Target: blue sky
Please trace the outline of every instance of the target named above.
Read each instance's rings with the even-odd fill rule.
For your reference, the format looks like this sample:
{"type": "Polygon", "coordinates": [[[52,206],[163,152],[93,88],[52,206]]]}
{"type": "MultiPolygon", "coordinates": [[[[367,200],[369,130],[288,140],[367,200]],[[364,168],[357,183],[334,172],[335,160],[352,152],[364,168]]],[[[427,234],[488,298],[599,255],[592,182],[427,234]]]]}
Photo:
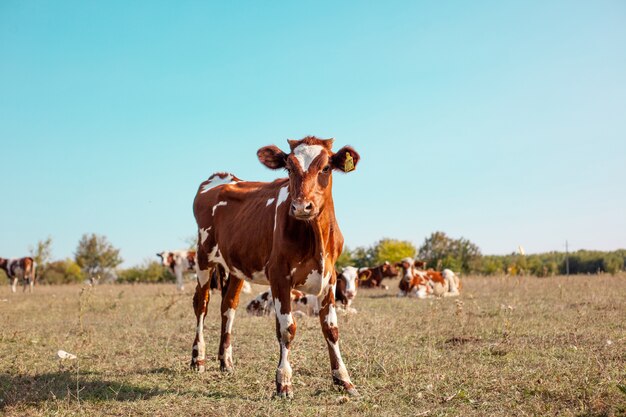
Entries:
{"type": "Polygon", "coordinates": [[[54,258],[70,257],[82,233],[102,233],[121,250],[126,266],[138,263],[162,250],[184,246],[184,239],[196,232],[191,206],[198,184],[215,171],[231,171],[243,179],[271,180],[277,175],[257,162],[256,149],[274,143],[286,149],[286,139],[313,135],[336,138],[336,146],[353,145],[363,157],[356,172],[335,176],[334,193],[337,215],[348,246],[368,245],[385,236],[419,243],[436,229],[475,241],[485,253],[509,253],[522,244],[528,253],[563,249],[567,238],[571,247],[606,250],[626,247],[626,5],[623,1],[343,2],[126,2],[2,1],[0,11],[0,257],[23,256],[34,242],[52,235],[54,258]]]}

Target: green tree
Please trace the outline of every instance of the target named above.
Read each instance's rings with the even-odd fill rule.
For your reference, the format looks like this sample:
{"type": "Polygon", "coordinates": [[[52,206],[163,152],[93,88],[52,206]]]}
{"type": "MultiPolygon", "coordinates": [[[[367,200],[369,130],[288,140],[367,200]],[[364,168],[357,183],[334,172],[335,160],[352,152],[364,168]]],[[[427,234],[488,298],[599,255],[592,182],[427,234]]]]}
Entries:
{"type": "Polygon", "coordinates": [[[346,246],[341,254],[336,261],[335,265],[339,268],[342,268],[348,266],[354,265],[354,261],[353,261],[350,249],[346,246]]]}
{"type": "Polygon", "coordinates": [[[374,261],[374,253],[373,248],[358,247],[351,251],[351,256],[354,266],[359,268],[364,267],[372,266],[374,261]]]}
{"type": "Polygon", "coordinates": [[[95,278],[96,276],[106,274],[122,263],[122,259],[119,254],[120,250],[115,248],[108,240],[105,236],[95,234],[84,234],[78,244],[75,254],[75,262],[79,265],[89,278],[95,278]]]}
{"type": "Polygon", "coordinates": [[[467,273],[477,270],[480,266],[481,253],[479,247],[470,241],[464,238],[456,239],[449,238],[444,232],[438,231],[431,234],[420,247],[418,253],[418,258],[427,262],[427,266],[438,269],[447,268],[467,273]]]}
{"type": "Polygon", "coordinates": [[[398,262],[402,259],[408,257],[413,258],[416,253],[416,249],[412,242],[393,239],[385,238],[377,242],[373,247],[372,260],[373,265],[370,266],[378,265],[388,261],[392,263],[398,262]]]}
{"type": "Polygon", "coordinates": [[[52,254],[52,239],[50,236],[43,240],[38,241],[35,247],[29,245],[29,252],[34,261],[37,263],[40,268],[45,266],[50,261],[52,254]]]}

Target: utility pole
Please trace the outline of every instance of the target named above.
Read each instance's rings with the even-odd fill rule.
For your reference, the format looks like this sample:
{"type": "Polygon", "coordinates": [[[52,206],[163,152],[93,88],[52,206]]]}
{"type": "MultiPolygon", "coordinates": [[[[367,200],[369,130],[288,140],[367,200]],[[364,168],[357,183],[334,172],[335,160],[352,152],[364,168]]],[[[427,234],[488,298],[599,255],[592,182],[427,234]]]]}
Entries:
{"type": "Polygon", "coordinates": [[[568,247],[568,243],[567,239],[565,244],[566,252],[566,274],[568,277],[570,273],[569,266],[569,260],[568,247]]]}

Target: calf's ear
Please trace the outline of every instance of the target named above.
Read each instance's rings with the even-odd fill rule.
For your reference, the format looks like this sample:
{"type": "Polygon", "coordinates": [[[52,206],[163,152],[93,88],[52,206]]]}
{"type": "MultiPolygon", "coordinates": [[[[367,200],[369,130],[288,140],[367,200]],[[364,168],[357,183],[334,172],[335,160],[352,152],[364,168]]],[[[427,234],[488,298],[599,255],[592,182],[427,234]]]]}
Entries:
{"type": "Polygon", "coordinates": [[[271,169],[277,169],[284,168],[286,165],[287,155],[275,145],[271,145],[260,148],[257,152],[257,156],[260,162],[267,167],[271,169]]]}
{"type": "Polygon", "coordinates": [[[345,146],[342,148],[331,157],[332,168],[346,173],[353,171],[356,167],[359,161],[360,157],[358,153],[350,146],[345,146]]]}

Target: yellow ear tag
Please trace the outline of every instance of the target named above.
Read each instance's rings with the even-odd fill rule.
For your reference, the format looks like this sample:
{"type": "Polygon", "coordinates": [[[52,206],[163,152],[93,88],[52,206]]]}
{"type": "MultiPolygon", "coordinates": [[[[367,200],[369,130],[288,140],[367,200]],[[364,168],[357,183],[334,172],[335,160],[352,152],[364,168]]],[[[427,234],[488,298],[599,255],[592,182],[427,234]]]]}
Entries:
{"type": "Polygon", "coordinates": [[[344,165],[344,172],[349,172],[355,169],[354,165],[354,161],[352,157],[349,152],[346,152],[346,157],[344,165]]]}

